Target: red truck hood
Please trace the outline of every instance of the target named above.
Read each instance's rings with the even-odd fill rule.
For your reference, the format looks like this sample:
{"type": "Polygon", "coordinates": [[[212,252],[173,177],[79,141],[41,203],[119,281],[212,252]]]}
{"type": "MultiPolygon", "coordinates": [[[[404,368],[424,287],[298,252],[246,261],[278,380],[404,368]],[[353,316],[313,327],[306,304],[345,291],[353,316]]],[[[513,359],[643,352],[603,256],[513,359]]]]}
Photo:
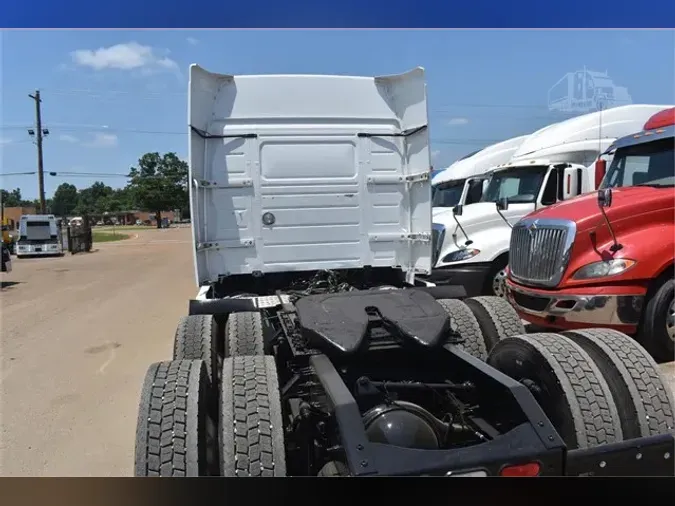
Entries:
{"type": "MultiPolygon", "coordinates": [[[[617,222],[630,217],[634,217],[647,213],[673,207],[674,203],[673,188],[656,188],[643,186],[612,189],[612,204],[610,208],[606,209],[606,213],[611,222],[617,222]]],[[[601,213],[597,203],[597,192],[592,192],[587,194],[543,208],[530,214],[527,218],[565,219],[572,220],[577,223],[577,232],[583,232],[598,225],[598,219],[601,219],[601,213]]]]}

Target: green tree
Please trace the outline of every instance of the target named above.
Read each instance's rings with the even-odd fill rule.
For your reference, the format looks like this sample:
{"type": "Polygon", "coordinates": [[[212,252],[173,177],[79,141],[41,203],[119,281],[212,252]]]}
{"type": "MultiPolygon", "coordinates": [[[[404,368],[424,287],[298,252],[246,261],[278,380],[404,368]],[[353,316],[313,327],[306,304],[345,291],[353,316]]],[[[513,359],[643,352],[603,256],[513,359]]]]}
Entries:
{"type": "Polygon", "coordinates": [[[99,201],[99,206],[102,212],[108,212],[113,213],[131,210],[133,207],[126,189],[114,189],[111,193],[103,197],[99,201]]]}
{"type": "MultiPolygon", "coordinates": [[[[22,201],[22,206],[34,207],[39,214],[40,210],[40,199],[35,199],[31,201],[22,201]]],[[[45,210],[46,214],[52,214],[51,205],[52,207],[52,199],[46,198],[45,201],[45,210]]]]}
{"type": "Polygon", "coordinates": [[[51,206],[53,214],[64,217],[71,215],[78,205],[78,193],[77,189],[73,184],[67,183],[62,183],[57,188],[52,199],[51,206]]]}
{"type": "Polygon", "coordinates": [[[0,188],[0,196],[2,203],[4,207],[20,207],[30,205],[31,203],[22,199],[21,191],[18,187],[16,189],[9,191],[0,188]]]}
{"type": "Polygon", "coordinates": [[[77,205],[74,211],[79,215],[99,213],[106,212],[100,208],[100,202],[105,198],[113,194],[114,190],[102,182],[95,182],[93,185],[80,191],[78,195],[77,205]]]}
{"type": "Polygon", "coordinates": [[[143,155],[138,162],[138,167],[132,167],[129,174],[130,182],[127,189],[133,202],[142,210],[155,213],[158,228],[161,227],[161,212],[185,206],[188,200],[187,184],[188,174],[188,164],[172,152],[161,155],[155,152],[143,155]]]}

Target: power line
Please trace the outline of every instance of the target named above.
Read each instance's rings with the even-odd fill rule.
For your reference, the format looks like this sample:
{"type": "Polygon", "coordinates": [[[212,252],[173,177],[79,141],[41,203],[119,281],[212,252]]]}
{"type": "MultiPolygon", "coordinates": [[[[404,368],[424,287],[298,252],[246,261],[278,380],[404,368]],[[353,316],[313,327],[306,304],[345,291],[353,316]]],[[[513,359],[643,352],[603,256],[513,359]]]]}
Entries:
{"type": "MultiPolygon", "coordinates": [[[[108,133],[126,133],[156,135],[179,135],[184,136],[188,134],[188,130],[183,131],[151,130],[104,127],[97,128],[85,127],[74,127],[56,128],[51,128],[56,132],[85,132],[108,133]]],[[[430,142],[441,144],[471,144],[492,143],[499,142],[504,139],[478,138],[445,137],[443,138],[432,138],[430,142]]]]}
{"type": "MultiPolygon", "coordinates": [[[[86,172],[64,171],[46,171],[46,174],[52,177],[110,177],[129,178],[129,175],[124,173],[106,173],[86,172]]],[[[37,174],[37,171],[27,171],[24,172],[0,173],[0,178],[10,176],[24,176],[37,174]]]]}
{"type": "Polygon", "coordinates": [[[90,132],[94,131],[98,133],[104,133],[108,132],[113,133],[128,133],[141,134],[164,135],[187,135],[188,131],[187,126],[184,131],[169,131],[155,130],[133,129],[125,128],[103,127],[96,128],[78,127],[67,127],[63,128],[57,128],[58,131],[71,132],[80,132],[85,131],[90,132]]]}
{"type": "MultiPolygon", "coordinates": [[[[187,99],[188,90],[178,91],[161,91],[113,90],[77,89],[53,90],[49,89],[48,92],[54,95],[100,99],[107,95],[106,99],[123,98],[156,99],[168,98],[175,99],[176,95],[187,99]]],[[[475,103],[453,103],[431,104],[437,112],[453,112],[449,109],[465,108],[484,109],[513,109],[547,111],[550,110],[547,104],[524,104],[514,103],[510,104],[482,103],[479,102],[475,103]]]]}
{"type": "MultiPolygon", "coordinates": [[[[187,98],[188,90],[178,91],[157,91],[119,90],[68,89],[61,90],[57,89],[46,89],[50,94],[99,97],[103,95],[107,94],[119,97],[129,96],[139,98],[157,98],[179,96],[187,98]]],[[[500,108],[548,110],[548,105],[522,104],[469,103],[446,103],[435,107],[440,111],[449,108],[459,108],[463,107],[470,108],[500,108]]]]}
{"type": "Polygon", "coordinates": [[[99,95],[108,94],[116,96],[146,96],[150,97],[177,96],[187,97],[188,93],[187,89],[180,91],[149,91],[127,90],[109,90],[81,89],[42,89],[50,94],[59,95],[99,95]]]}
{"type": "Polygon", "coordinates": [[[37,174],[36,170],[31,172],[24,172],[4,173],[0,173],[0,177],[12,176],[16,176],[33,175],[37,174]]]}

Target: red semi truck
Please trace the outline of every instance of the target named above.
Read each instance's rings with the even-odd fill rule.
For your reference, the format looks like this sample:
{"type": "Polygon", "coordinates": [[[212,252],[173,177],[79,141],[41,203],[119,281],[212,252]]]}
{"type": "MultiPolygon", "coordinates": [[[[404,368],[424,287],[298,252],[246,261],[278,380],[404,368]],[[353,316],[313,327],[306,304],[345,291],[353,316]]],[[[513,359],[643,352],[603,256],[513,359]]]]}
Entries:
{"type": "Polygon", "coordinates": [[[608,170],[603,159],[596,161],[596,180],[600,182],[599,190],[531,213],[514,226],[510,245],[511,257],[507,282],[508,298],[522,318],[538,326],[566,330],[590,327],[612,328],[633,335],[658,360],[668,361],[674,359],[675,321],[674,289],[675,285],[675,107],[657,113],[647,121],[642,132],[619,139],[606,152],[613,156],[608,170]]]}

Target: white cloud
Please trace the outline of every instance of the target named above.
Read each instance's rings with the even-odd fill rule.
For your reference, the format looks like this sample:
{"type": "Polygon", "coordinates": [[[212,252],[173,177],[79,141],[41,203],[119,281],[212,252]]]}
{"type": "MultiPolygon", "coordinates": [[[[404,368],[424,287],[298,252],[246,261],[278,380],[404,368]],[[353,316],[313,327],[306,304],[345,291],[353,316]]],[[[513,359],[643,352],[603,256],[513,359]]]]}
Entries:
{"type": "Polygon", "coordinates": [[[76,137],[68,134],[62,134],[59,136],[59,140],[64,142],[73,143],[78,143],[79,141],[80,140],[76,137]]]}
{"type": "Polygon", "coordinates": [[[158,51],[154,48],[133,42],[129,42],[108,47],[102,47],[94,50],[82,49],[71,52],[71,58],[75,64],[97,70],[111,69],[128,70],[178,70],[178,64],[166,55],[169,51],[158,51]]]}
{"type": "Polygon", "coordinates": [[[431,152],[431,157],[432,159],[436,159],[440,154],[440,150],[434,150],[432,151],[431,152]]]}
{"type": "Polygon", "coordinates": [[[469,123],[469,119],[462,117],[455,117],[457,118],[453,118],[448,121],[448,125],[453,126],[458,126],[465,125],[469,123]]]}
{"type": "Polygon", "coordinates": [[[13,139],[4,137],[0,137],[0,145],[2,145],[11,144],[13,141],[13,139]]]}
{"type": "Polygon", "coordinates": [[[108,148],[117,146],[118,142],[118,138],[116,134],[102,133],[95,133],[92,141],[85,143],[86,147],[101,148],[108,148]]]}
{"type": "Polygon", "coordinates": [[[191,45],[197,45],[199,42],[199,40],[195,38],[191,37],[187,37],[187,42],[191,45]]]}

